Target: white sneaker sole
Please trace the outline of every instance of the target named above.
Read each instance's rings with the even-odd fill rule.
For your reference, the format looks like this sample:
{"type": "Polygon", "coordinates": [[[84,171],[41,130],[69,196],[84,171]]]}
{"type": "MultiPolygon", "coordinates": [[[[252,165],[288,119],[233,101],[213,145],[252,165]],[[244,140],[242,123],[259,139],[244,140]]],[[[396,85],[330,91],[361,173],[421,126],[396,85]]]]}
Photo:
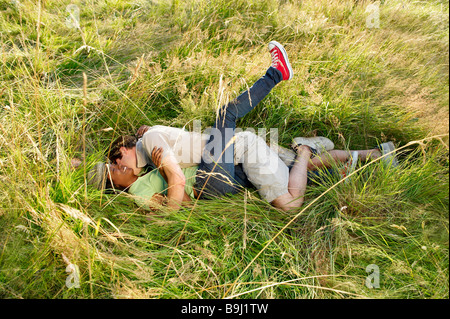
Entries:
{"type": "Polygon", "coordinates": [[[334,144],[332,141],[325,137],[318,136],[316,137],[307,137],[309,138],[301,137],[297,137],[293,139],[293,146],[295,146],[299,144],[306,145],[313,148],[317,150],[320,154],[325,151],[329,151],[334,149],[334,144]]]}

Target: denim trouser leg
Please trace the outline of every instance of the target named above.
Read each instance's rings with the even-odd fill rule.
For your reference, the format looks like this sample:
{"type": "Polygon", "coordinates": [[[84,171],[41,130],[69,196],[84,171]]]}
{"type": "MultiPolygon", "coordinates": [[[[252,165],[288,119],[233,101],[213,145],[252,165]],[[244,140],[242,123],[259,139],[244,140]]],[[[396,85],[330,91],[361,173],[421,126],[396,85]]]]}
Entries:
{"type": "Polygon", "coordinates": [[[255,84],[234,100],[220,108],[216,120],[215,124],[212,129],[210,138],[203,152],[202,160],[199,166],[196,180],[196,184],[201,190],[204,186],[204,195],[223,195],[229,193],[234,194],[239,191],[241,178],[236,179],[234,157],[234,133],[237,119],[241,118],[251,111],[261,100],[265,98],[272,89],[282,80],[282,76],[281,72],[271,66],[264,76],[254,83],[255,84]]]}

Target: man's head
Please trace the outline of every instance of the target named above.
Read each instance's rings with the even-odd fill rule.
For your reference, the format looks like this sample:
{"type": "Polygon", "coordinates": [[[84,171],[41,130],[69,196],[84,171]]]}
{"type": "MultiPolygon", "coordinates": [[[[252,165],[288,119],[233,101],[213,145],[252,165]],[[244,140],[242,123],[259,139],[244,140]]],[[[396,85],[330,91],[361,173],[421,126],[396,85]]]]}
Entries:
{"type": "Polygon", "coordinates": [[[137,167],[136,146],[137,139],[133,136],[125,135],[117,138],[111,145],[111,147],[107,155],[108,159],[114,164],[116,164],[122,167],[127,167],[132,169],[137,174],[139,170],[137,167]]]}

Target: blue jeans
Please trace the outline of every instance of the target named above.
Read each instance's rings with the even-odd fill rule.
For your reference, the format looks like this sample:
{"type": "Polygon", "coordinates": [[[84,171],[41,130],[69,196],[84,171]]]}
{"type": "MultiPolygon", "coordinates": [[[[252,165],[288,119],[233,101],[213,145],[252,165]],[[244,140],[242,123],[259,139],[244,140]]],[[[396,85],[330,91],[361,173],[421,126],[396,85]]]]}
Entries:
{"type": "Polygon", "coordinates": [[[257,80],[252,87],[245,91],[238,97],[234,100],[220,108],[208,142],[203,152],[202,159],[197,172],[196,185],[201,198],[212,196],[219,196],[227,194],[234,194],[238,193],[241,187],[246,187],[249,183],[240,166],[236,167],[234,163],[234,131],[236,128],[236,121],[244,116],[257,106],[282,79],[282,73],[271,66],[264,76],[257,80]]]}

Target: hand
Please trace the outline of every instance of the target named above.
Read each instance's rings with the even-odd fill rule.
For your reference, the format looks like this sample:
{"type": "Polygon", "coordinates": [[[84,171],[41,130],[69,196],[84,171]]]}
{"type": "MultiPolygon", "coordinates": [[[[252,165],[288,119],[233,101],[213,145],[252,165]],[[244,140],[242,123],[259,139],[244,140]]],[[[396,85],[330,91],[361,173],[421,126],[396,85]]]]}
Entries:
{"type": "Polygon", "coordinates": [[[144,125],[142,125],[137,131],[136,136],[138,139],[142,137],[146,131],[147,132],[150,128],[150,126],[144,125]]]}
{"type": "Polygon", "coordinates": [[[82,161],[80,159],[76,158],[72,158],[71,163],[71,168],[73,169],[77,169],[82,163],[82,161]]]}
{"type": "Polygon", "coordinates": [[[159,167],[160,169],[162,162],[162,157],[163,149],[161,148],[154,147],[152,151],[151,156],[152,161],[158,169],[159,167]]]}

